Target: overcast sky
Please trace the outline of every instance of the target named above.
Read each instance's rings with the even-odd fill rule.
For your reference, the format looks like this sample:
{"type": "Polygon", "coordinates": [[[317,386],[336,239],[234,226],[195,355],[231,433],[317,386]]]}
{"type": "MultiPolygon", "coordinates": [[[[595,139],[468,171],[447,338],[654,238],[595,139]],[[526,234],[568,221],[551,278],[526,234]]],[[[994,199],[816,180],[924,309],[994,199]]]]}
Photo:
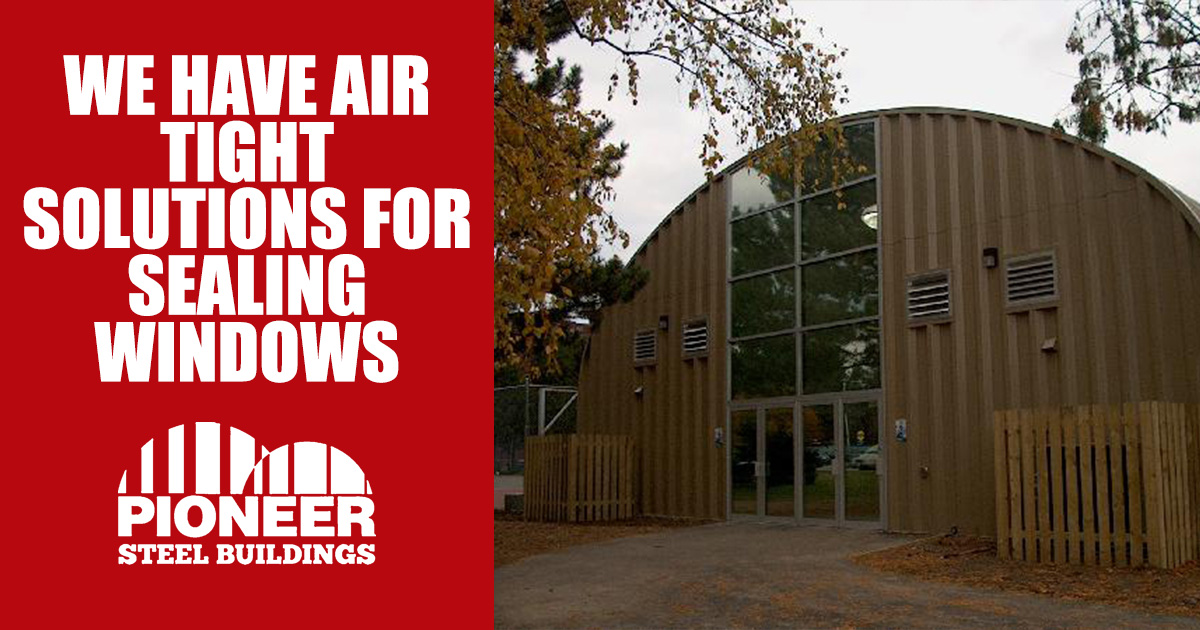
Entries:
{"type": "MultiPolygon", "coordinates": [[[[1049,125],[1066,109],[1076,74],[1076,59],[1065,52],[1064,44],[1080,2],[1016,2],[970,1],[956,2],[846,1],[792,2],[797,14],[809,21],[809,28],[823,27],[825,39],[849,49],[841,65],[850,99],[840,113],[904,106],[944,106],[984,111],[1049,125]]],[[[686,109],[685,93],[680,91],[669,68],[649,61],[641,63],[642,79],[637,107],[620,97],[607,102],[607,79],[615,67],[615,57],[576,39],[557,44],[554,53],[582,66],[584,73],[584,108],[605,110],[616,126],[609,138],[630,143],[623,173],[616,184],[617,199],[609,205],[622,227],[631,235],[630,248],[615,251],[626,259],[671,209],[704,181],[697,154],[706,119],[686,109]]],[[[1106,147],[1200,200],[1200,124],[1174,124],[1165,138],[1158,134],[1112,135],[1106,147]]],[[[737,159],[750,149],[730,144],[721,147],[729,162],[737,159]]]]}

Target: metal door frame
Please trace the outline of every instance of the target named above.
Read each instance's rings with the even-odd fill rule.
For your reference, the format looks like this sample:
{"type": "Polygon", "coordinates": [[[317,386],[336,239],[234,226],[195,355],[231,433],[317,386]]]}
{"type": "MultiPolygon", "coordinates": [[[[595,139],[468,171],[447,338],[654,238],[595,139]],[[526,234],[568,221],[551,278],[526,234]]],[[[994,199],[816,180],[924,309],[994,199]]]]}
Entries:
{"type": "Polygon", "coordinates": [[[727,514],[729,519],[752,519],[793,520],[798,517],[800,504],[799,498],[802,488],[794,482],[793,501],[793,517],[767,516],[766,511],[766,468],[764,462],[766,443],[766,411],[776,409],[791,409],[791,414],[793,470],[797,470],[800,463],[798,413],[800,405],[794,397],[761,400],[752,402],[730,403],[726,420],[726,432],[728,443],[726,447],[727,493],[727,514]],[[732,460],[734,435],[732,423],[734,413],[755,410],[755,471],[756,505],[755,514],[734,513],[733,508],[732,460]]]}
{"type": "Polygon", "coordinates": [[[805,406],[833,405],[834,415],[834,429],[836,460],[834,473],[835,491],[835,515],[832,519],[803,516],[803,501],[804,487],[803,480],[797,485],[795,515],[798,522],[806,524],[820,524],[859,529],[886,529],[887,519],[887,453],[883,419],[882,394],[878,389],[856,392],[840,392],[800,397],[797,401],[793,415],[796,465],[798,470],[804,471],[804,427],[799,415],[805,406]],[[875,521],[854,521],[845,519],[845,428],[844,405],[873,401],[876,405],[877,434],[879,445],[879,460],[876,465],[879,490],[879,519],[875,521]]]}

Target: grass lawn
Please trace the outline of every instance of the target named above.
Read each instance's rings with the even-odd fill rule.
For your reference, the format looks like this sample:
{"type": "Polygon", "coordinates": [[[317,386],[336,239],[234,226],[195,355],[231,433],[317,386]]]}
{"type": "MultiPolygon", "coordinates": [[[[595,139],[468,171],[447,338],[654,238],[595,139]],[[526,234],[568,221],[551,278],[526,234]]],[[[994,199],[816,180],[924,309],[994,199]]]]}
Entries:
{"type": "MultiPolygon", "coordinates": [[[[879,521],[879,480],[874,471],[848,470],[846,474],[846,490],[847,494],[846,513],[848,520],[879,521]]],[[[822,518],[833,519],[835,515],[835,494],[834,477],[830,471],[817,471],[814,482],[804,488],[804,516],[810,518],[822,518]]],[[[768,516],[793,516],[792,504],[794,491],[793,485],[776,485],[767,489],[768,516]]],[[[735,514],[754,514],[756,510],[756,491],[752,486],[739,485],[734,487],[733,508],[735,514]]]]}

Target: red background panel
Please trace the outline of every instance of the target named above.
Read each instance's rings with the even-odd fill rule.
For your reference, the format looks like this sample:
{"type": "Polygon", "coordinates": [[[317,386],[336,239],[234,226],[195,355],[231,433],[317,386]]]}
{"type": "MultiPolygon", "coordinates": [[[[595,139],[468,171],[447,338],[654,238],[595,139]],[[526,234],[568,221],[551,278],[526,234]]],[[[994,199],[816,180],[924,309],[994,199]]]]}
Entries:
{"type": "MultiPolygon", "coordinates": [[[[3,220],[0,249],[4,262],[4,482],[8,489],[4,520],[5,619],[61,625],[114,619],[137,625],[317,625],[322,623],[472,627],[490,625],[492,581],[489,515],[490,319],[492,210],[489,12],[486,5],[388,3],[367,11],[348,4],[214,7],[194,4],[82,5],[43,2],[4,11],[3,220]],[[230,118],[170,117],[170,58],[171,54],[208,54],[211,69],[218,54],[316,54],[315,117],[281,115],[270,120],[333,120],[336,132],[327,141],[327,183],[294,186],[334,186],[345,192],[350,237],[341,252],[360,254],[366,266],[366,315],[359,321],[390,320],[398,329],[399,376],[391,383],[306,383],[302,373],[292,382],[272,385],[261,377],[250,383],[100,383],[97,369],[93,321],[141,321],[129,311],[127,264],[138,249],[74,251],[63,244],[36,252],[23,241],[25,190],[43,185],[63,194],[74,186],[124,189],[125,234],[131,234],[129,188],[168,187],[166,139],[157,128],[166,119],[222,122],[230,118]],[[211,420],[241,429],[271,447],[310,439],[344,450],[363,468],[374,490],[376,540],[376,563],[368,566],[118,566],[115,493],[123,471],[137,468],[139,446],[177,424],[211,420]],[[361,203],[363,187],[462,188],[470,194],[471,249],[401,250],[385,239],[383,249],[361,251],[361,203]],[[328,116],[328,104],[337,54],[415,54],[429,61],[429,116],[328,116]],[[153,54],[155,116],[69,116],[62,55],[153,54]]],[[[318,250],[277,252],[256,250],[260,271],[267,253],[335,254],[318,250]]],[[[215,317],[263,326],[273,317],[215,317]]],[[[173,241],[157,255],[206,253],[205,249],[180,251],[173,241]]],[[[328,315],[284,319],[347,321],[328,315]]],[[[238,187],[219,182],[188,185],[238,187]]]]}

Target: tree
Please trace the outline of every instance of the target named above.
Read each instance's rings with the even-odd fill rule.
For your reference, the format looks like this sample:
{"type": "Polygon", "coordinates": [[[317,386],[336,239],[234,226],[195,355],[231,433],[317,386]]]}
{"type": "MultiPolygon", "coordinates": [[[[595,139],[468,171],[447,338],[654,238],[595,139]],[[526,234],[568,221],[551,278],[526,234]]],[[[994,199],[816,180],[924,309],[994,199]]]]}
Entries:
{"type": "Polygon", "coordinates": [[[1092,0],[1076,13],[1076,21],[1066,45],[1068,51],[1079,57],[1079,77],[1071,98],[1073,109],[1066,121],[1057,121],[1056,126],[1073,128],[1080,136],[1098,143],[1104,142],[1111,126],[1122,132],[1165,131],[1173,121],[1195,122],[1200,111],[1200,0],[1092,0]]]}
{"type": "Polygon", "coordinates": [[[627,147],[605,141],[612,124],[601,112],[580,110],[581,72],[561,59],[550,60],[550,45],[566,37],[578,37],[613,54],[619,68],[609,78],[609,98],[621,92],[637,103],[640,62],[666,63],[687,95],[687,107],[707,113],[710,124],[699,142],[699,160],[709,174],[724,160],[718,144],[719,121],[728,121],[739,144],[760,147],[755,164],[766,172],[795,174],[796,165],[823,139],[840,139],[840,131],[829,122],[846,96],[834,64],[845,50],[818,45],[802,37],[804,22],[792,16],[784,0],[494,0],[495,30],[494,112],[495,260],[494,340],[498,361],[517,361],[531,373],[552,356],[569,322],[562,317],[584,301],[575,299],[573,274],[587,274],[602,246],[613,243],[628,244],[628,238],[605,209],[627,147]]]}
{"type": "Polygon", "coordinates": [[[534,322],[540,324],[543,317],[557,324],[561,332],[552,346],[548,347],[543,337],[527,337],[519,333],[526,314],[519,312],[509,313],[514,345],[528,345],[530,360],[514,365],[497,348],[495,359],[495,377],[497,386],[517,384],[527,378],[541,377],[540,381],[547,384],[575,385],[590,332],[600,325],[602,310],[605,306],[628,301],[644,286],[648,278],[647,272],[635,264],[625,265],[617,256],[606,260],[592,258],[575,268],[565,268],[555,275],[549,294],[557,297],[533,313],[534,322]]]}

